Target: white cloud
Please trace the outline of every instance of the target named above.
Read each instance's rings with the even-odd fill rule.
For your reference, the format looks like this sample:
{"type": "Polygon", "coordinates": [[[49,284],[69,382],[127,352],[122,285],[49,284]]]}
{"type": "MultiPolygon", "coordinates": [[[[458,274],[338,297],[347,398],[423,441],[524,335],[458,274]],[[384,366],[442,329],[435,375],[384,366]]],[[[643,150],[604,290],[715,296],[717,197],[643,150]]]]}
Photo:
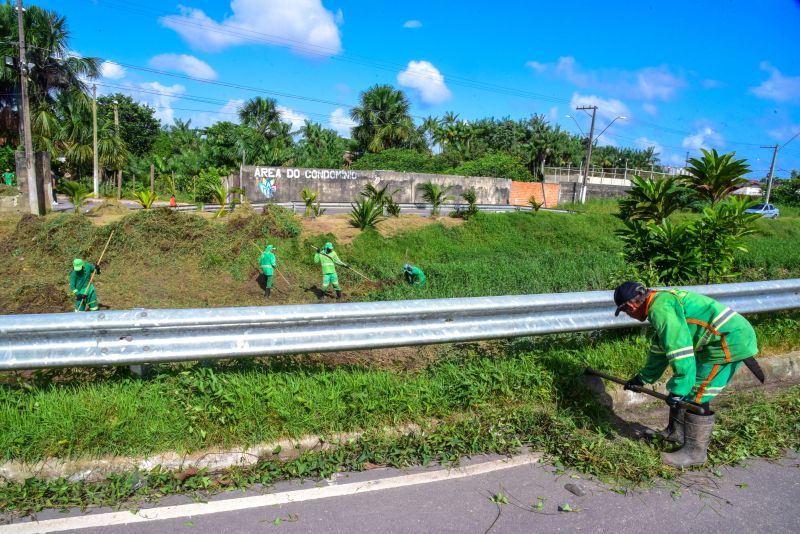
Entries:
{"type": "Polygon", "coordinates": [[[201,112],[193,114],[190,118],[193,127],[202,128],[208,127],[217,122],[223,121],[238,122],[238,109],[245,103],[245,99],[231,99],[216,112],[201,112]]]}
{"type": "Polygon", "coordinates": [[[554,106],[549,110],[548,115],[551,121],[556,122],[559,118],[559,111],[557,106],[554,106]]]}
{"type": "Polygon", "coordinates": [[[712,79],[704,79],[701,83],[704,88],[708,89],[712,89],[721,87],[723,84],[721,81],[712,79]]]}
{"type": "Polygon", "coordinates": [[[658,109],[654,104],[648,103],[643,103],[642,105],[642,109],[647,113],[651,115],[655,115],[658,113],[658,109]]]}
{"type": "Polygon", "coordinates": [[[293,133],[299,130],[304,124],[309,117],[298,112],[286,107],[278,105],[276,108],[280,115],[282,120],[291,124],[291,128],[293,133]]]}
{"type": "Polygon", "coordinates": [[[770,77],[758,86],[750,89],[751,93],[760,98],[783,102],[793,100],[800,100],[800,76],[785,76],[775,67],[765,61],[760,64],[761,69],[770,73],[770,77]]]}
{"type": "Polygon", "coordinates": [[[543,72],[548,69],[546,64],[535,61],[529,61],[526,63],[526,67],[527,66],[538,72],[543,72]]]}
{"type": "Polygon", "coordinates": [[[417,20],[408,20],[403,24],[403,28],[412,29],[414,29],[422,27],[422,25],[421,21],[417,20]]]}
{"type": "Polygon", "coordinates": [[[635,139],[634,144],[639,148],[645,149],[652,147],[654,150],[655,154],[663,154],[663,146],[658,142],[643,136],[635,139]]]}
{"type": "Polygon", "coordinates": [[[703,126],[692,134],[684,138],[682,142],[682,147],[691,150],[697,150],[701,148],[707,149],[721,147],[725,144],[723,137],[708,126],[703,126]]]}
{"type": "Polygon", "coordinates": [[[162,54],[154,57],[149,60],[149,65],[156,68],[181,72],[190,76],[206,80],[216,80],[218,76],[214,69],[206,63],[199,59],[193,56],[184,54],[162,54]]]}
{"type": "MultiPolygon", "coordinates": [[[[579,106],[597,106],[597,116],[609,121],[613,120],[617,117],[630,115],[628,108],[624,103],[616,99],[604,99],[598,96],[592,95],[581,95],[576,92],[572,96],[570,103],[570,107],[574,109],[579,106]]],[[[619,120],[616,124],[620,124],[619,120]]]]}
{"type": "Polygon", "coordinates": [[[342,108],[337,108],[331,113],[329,123],[331,128],[335,130],[341,137],[351,138],[351,129],[357,125],[357,122],[351,119],[346,111],[342,108]]]}
{"type": "Polygon", "coordinates": [[[787,124],[783,126],[772,129],[767,132],[770,137],[776,140],[781,142],[785,142],[790,139],[794,136],[800,133],[800,125],[787,124]]]}
{"type": "Polygon", "coordinates": [[[434,65],[427,61],[415,61],[411,60],[404,71],[401,71],[397,76],[398,83],[402,86],[416,90],[420,100],[423,104],[430,105],[440,104],[452,98],[452,93],[447,87],[444,81],[444,77],[434,65]]]}
{"type": "Polygon", "coordinates": [[[681,89],[688,85],[682,76],[673,73],[668,66],[650,67],[629,71],[618,69],[599,69],[591,70],[583,69],[576,61],[574,57],[564,55],[555,63],[543,63],[535,61],[529,61],[526,65],[530,68],[540,73],[548,73],[554,76],[568,81],[580,88],[598,90],[637,100],[670,100],[681,89]]]}
{"type": "Polygon", "coordinates": [[[334,16],[334,21],[337,26],[340,26],[344,24],[344,17],[343,12],[341,8],[339,8],[336,13],[335,18],[334,16]]]}
{"type": "Polygon", "coordinates": [[[344,21],[340,10],[336,15],[324,8],[320,0],[293,0],[289,2],[282,0],[231,0],[230,8],[233,13],[219,22],[211,18],[202,10],[179,5],[180,14],[161,17],[159,23],[179,33],[194,49],[206,51],[220,51],[230,46],[248,43],[264,44],[287,47],[297,54],[307,56],[332,56],[341,52],[341,40],[337,21],[344,21]]]}
{"type": "Polygon", "coordinates": [[[147,82],[131,85],[129,91],[132,98],[149,105],[155,109],[155,117],[165,124],[172,124],[174,121],[174,111],[171,106],[173,102],[185,93],[185,87],[179,84],[168,86],[163,85],[158,82],[147,82]]]}
{"type": "Polygon", "coordinates": [[[104,61],[100,67],[100,73],[102,78],[114,80],[118,80],[124,77],[126,73],[126,69],[118,64],[108,61],[104,61]]]}

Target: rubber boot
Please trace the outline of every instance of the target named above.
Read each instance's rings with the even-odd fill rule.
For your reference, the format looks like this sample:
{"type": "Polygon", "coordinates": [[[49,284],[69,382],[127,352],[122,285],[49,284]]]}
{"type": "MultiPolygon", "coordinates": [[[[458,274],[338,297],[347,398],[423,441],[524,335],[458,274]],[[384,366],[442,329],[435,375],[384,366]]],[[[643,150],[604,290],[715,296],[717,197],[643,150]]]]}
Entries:
{"type": "Polygon", "coordinates": [[[341,299],[341,290],[336,290],[336,299],[339,300],[341,299]]]}
{"type": "Polygon", "coordinates": [[[270,298],[271,292],[271,288],[265,288],[264,295],[266,298],[270,298]]]}
{"type": "Polygon", "coordinates": [[[706,415],[699,415],[686,411],[684,418],[684,446],[672,453],[661,453],[662,461],[668,465],[675,467],[686,467],[704,465],[707,459],[707,450],[712,434],[715,418],[714,414],[706,415]]]}
{"type": "Polygon", "coordinates": [[[685,409],[674,407],[676,408],[670,408],[668,426],[661,431],[650,430],[646,431],[646,436],[651,439],[652,439],[658,435],[666,441],[677,443],[682,445],[684,442],[684,425],[685,409]]]}

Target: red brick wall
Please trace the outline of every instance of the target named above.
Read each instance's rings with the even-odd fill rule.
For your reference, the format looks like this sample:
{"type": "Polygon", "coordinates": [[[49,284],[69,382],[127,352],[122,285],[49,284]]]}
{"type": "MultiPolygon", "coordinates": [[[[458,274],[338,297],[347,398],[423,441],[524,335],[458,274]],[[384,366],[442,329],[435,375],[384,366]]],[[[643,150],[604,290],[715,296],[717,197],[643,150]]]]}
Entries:
{"type": "Polygon", "coordinates": [[[543,192],[546,203],[544,207],[551,208],[557,207],[559,195],[560,185],[552,183],[526,182],[522,182],[512,181],[510,200],[510,205],[526,206],[530,206],[528,201],[531,196],[535,196],[536,202],[543,203],[543,192]]]}

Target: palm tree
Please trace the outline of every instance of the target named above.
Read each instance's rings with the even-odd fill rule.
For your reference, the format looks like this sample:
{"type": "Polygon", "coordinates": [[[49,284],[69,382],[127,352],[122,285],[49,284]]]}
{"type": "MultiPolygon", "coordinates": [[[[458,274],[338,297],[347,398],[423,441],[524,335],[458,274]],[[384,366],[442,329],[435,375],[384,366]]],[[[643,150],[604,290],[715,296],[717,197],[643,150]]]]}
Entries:
{"type": "Polygon", "coordinates": [[[281,123],[281,117],[280,113],[277,109],[277,102],[270,98],[254,97],[246,102],[243,106],[239,108],[238,113],[241,124],[253,129],[262,137],[268,139],[274,138],[277,135],[276,130],[277,123],[281,123]]]}
{"type": "Polygon", "coordinates": [[[359,123],[352,130],[353,139],[357,142],[359,152],[379,152],[388,148],[401,148],[411,145],[417,132],[409,113],[410,104],[403,92],[386,85],[376,85],[361,93],[360,98],[360,105],[351,109],[351,118],[359,123]]]}
{"type": "MultiPolygon", "coordinates": [[[[68,42],[70,37],[65,18],[52,11],[35,6],[28,6],[23,16],[27,48],[26,61],[34,65],[29,74],[29,91],[32,116],[55,105],[57,97],[64,92],[87,92],[87,87],[84,79],[98,77],[100,59],[92,57],[79,57],[72,52],[68,42]]],[[[0,69],[0,136],[18,140],[19,70],[11,68],[0,69]]],[[[19,54],[15,44],[18,39],[18,29],[16,7],[7,3],[0,6],[0,35],[4,36],[0,43],[0,56],[15,57],[19,54]]]]}
{"type": "Polygon", "coordinates": [[[747,184],[748,180],[743,176],[749,173],[751,169],[744,159],[735,160],[735,152],[719,155],[715,148],[710,151],[702,149],[703,159],[692,158],[688,160],[689,165],[686,170],[689,174],[685,181],[686,185],[695,192],[697,196],[704,200],[708,200],[712,206],[727,196],[733,191],[747,184]]]}
{"type": "Polygon", "coordinates": [[[432,209],[431,216],[434,217],[439,214],[439,212],[441,205],[448,201],[453,199],[453,197],[447,194],[453,186],[447,186],[443,187],[437,184],[430,182],[426,182],[418,186],[422,191],[422,195],[424,200],[432,205],[432,209]]]}

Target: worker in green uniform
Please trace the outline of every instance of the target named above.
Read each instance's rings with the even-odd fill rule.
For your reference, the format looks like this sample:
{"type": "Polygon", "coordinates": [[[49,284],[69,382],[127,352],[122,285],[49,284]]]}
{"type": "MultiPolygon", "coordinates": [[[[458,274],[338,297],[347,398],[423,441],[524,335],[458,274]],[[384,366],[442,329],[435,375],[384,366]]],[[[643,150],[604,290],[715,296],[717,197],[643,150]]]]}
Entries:
{"type": "Polygon", "coordinates": [[[322,285],[323,297],[328,287],[331,283],[336,293],[336,300],[341,299],[341,291],[335,266],[338,265],[346,265],[339,258],[337,254],[334,250],[331,242],[327,242],[321,250],[315,247],[316,251],[313,262],[321,264],[323,277],[322,285]]]}
{"type": "Polygon", "coordinates": [[[101,271],[99,265],[96,266],[77,258],[73,260],[73,269],[70,275],[70,288],[76,299],[75,304],[75,311],[94,311],[98,310],[97,298],[93,284],[90,283],[93,271],[100,275],[101,271]]]}
{"type": "Polygon", "coordinates": [[[259,260],[259,264],[261,265],[265,278],[265,284],[264,297],[270,298],[271,290],[273,283],[273,271],[277,266],[276,261],[276,257],[273,251],[278,249],[272,245],[268,245],[262,254],[259,260]]]}
{"type": "Polygon", "coordinates": [[[721,393],[742,362],[763,382],[763,373],[754,358],[758,351],[755,332],[750,323],[738,313],[709,297],[683,290],[652,290],[634,282],[625,282],[616,288],[614,295],[617,316],[621,311],[643,323],[647,318],[655,331],[645,365],[624,387],[628,389],[654,383],[669,366],[674,374],[666,384],[669,394],[670,416],[668,425],[660,434],[664,439],[682,444],[681,448],[671,453],[662,453],[663,462],[673,466],[684,467],[704,464],[707,458],[707,448],[710,442],[715,418],[709,407],[709,402],[721,393]],[[679,400],[697,403],[704,407],[707,415],[698,415],[676,407],[679,400]]]}
{"type": "Polygon", "coordinates": [[[419,267],[413,266],[409,264],[405,264],[403,268],[403,272],[406,280],[409,284],[414,285],[424,285],[426,281],[426,278],[424,273],[419,267]]]}
{"type": "Polygon", "coordinates": [[[6,167],[5,171],[2,176],[3,176],[4,183],[7,187],[13,185],[14,177],[14,173],[9,170],[11,169],[7,168],[6,167]]]}

